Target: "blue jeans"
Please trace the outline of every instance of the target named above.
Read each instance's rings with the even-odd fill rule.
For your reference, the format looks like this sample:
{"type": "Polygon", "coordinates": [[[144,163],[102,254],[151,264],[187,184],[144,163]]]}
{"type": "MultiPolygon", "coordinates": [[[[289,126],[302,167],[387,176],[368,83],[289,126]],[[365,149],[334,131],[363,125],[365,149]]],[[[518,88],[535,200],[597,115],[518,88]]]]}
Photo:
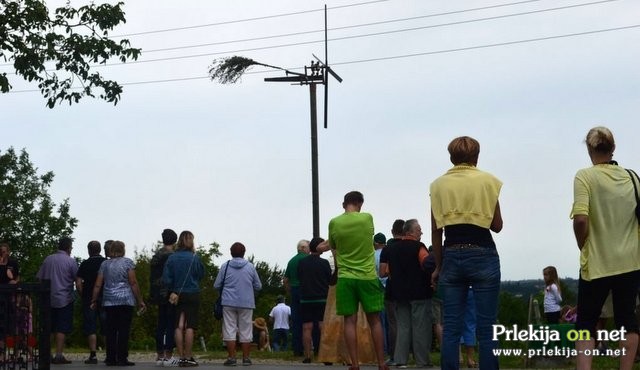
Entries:
{"type": "Polygon", "coordinates": [[[475,302],[473,292],[474,291],[469,288],[467,298],[467,303],[464,316],[464,324],[463,331],[460,344],[471,347],[476,345],[476,315],[475,302]]]}
{"type": "Polygon", "coordinates": [[[274,329],[274,335],[273,333],[272,343],[271,343],[275,352],[283,351],[287,351],[287,346],[289,330],[287,329],[274,329]]]}
{"type": "Polygon", "coordinates": [[[439,279],[439,287],[442,291],[444,320],[443,325],[443,340],[441,354],[441,369],[459,369],[459,345],[463,327],[469,285],[472,288],[475,300],[477,319],[477,335],[479,343],[479,363],[480,369],[499,369],[498,360],[493,353],[493,349],[497,348],[497,342],[492,341],[492,326],[495,322],[497,316],[498,298],[500,286],[500,265],[498,253],[494,248],[481,248],[449,250],[445,247],[443,252],[443,263],[439,279]]]}

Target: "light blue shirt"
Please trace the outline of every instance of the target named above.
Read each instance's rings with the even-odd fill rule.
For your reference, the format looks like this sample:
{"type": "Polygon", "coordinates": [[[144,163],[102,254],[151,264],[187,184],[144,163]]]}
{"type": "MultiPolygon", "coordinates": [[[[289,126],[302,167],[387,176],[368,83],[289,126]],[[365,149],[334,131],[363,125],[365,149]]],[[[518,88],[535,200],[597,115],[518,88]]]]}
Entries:
{"type": "Polygon", "coordinates": [[[97,275],[103,275],[103,306],[135,306],[135,299],[129,281],[129,271],[134,269],[135,265],[131,259],[124,257],[117,257],[104,261],[101,265],[97,275]]]}

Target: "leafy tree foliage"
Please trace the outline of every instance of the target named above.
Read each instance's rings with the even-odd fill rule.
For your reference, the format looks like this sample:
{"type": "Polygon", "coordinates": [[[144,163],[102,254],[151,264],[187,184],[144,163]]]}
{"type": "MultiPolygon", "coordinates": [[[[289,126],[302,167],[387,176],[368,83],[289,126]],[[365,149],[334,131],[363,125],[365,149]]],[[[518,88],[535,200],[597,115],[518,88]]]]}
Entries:
{"type": "MultiPolygon", "coordinates": [[[[90,63],[105,64],[112,56],[125,63],[128,59],[137,59],[141,49],[131,48],[128,39],[123,39],[118,42],[108,39],[108,32],[121,23],[126,22],[122,8],[123,3],[98,5],[94,3],[74,9],[68,2],[64,7],[57,8],[51,15],[43,0],[0,0],[0,57],[6,61],[12,61],[16,74],[28,81],[36,81],[42,94],[47,100],[47,106],[51,108],[64,101],[76,103],[85,96],[95,97],[94,92],[96,88],[102,91],[98,98],[117,104],[123,88],[117,82],[106,79],[97,72],[92,72],[90,63]],[[56,72],[49,72],[44,65],[48,62],[55,62],[55,70],[64,72],[66,77],[60,78],[56,72]],[[83,87],[76,89],[73,85],[76,78],[83,87]]],[[[0,91],[6,93],[12,89],[7,73],[0,73],[0,91]]]]}
{"type": "Polygon", "coordinates": [[[252,255],[249,259],[254,265],[259,276],[263,286],[260,292],[257,293],[256,298],[256,308],[254,311],[254,317],[262,317],[269,321],[268,315],[275,304],[278,295],[285,295],[285,290],[283,285],[284,271],[276,265],[272,268],[267,262],[261,261],[254,261],[254,257],[252,255]]]}
{"type": "Polygon", "coordinates": [[[528,308],[528,304],[526,300],[521,297],[518,297],[508,292],[502,291],[499,294],[499,303],[498,316],[497,320],[500,324],[509,326],[515,324],[521,327],[527,326],[528,308]]]}
{"type": "Polygon", "coordinates": [[[27,153],[24,148],[18,155],[13,148],[9,148],[5,153],[0,153],[0,240],[5,240],[11,245],[11,255],[19,261],[21,269],[22,281],[31,281],[35,279],[35,275],[44,258],[55,250],[58,238],[64,235],[70,236],[77,224],[77,220],[70,215],[70,205],[67,198],[58,207],[51,199],[48,190],[54,178],[53,172],[48,172],[39,176],[36,169],[31,162],[27,153]]]}

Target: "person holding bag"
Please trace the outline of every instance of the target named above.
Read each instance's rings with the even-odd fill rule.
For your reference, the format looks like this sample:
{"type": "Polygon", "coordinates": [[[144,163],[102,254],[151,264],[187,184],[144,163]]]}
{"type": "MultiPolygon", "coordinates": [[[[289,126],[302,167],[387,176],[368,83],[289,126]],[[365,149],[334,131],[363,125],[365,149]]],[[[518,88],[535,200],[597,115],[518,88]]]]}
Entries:
{"type": "Polygon", "coordinates": [[[220,290],[224,281],[224,288],[221,293],[223,310],[223,319],[222,332],[229,358],[224,362],[224,366],[236,366],[236,342],[237,336],[242,347],[243,357],[242,365],[248,366],[252,364],[250,357],[250,350],[253,337],[253,311],[255,307],[255,300],[254,293],[263,287],[254,265],[244,258],[246,248],[242,243],[236,242],[230,248],[232,259],[222,265],[214,283],[214,288],[220,290]]]}
{"type": "Polygon", "coordinates": [[[194,235],[189,231],[183,231],[178,238],[177,251],[168,257],[163,274],[163,281],[170,293],[168,301],[176,306],[176,318],[175,341],[178,354],[180,358],[177,366],[184,367],[198,366],[197,362],[193,357],[192,348],[198,324],[198,311],[200,303],[200,290],[199,283],[204,275],[204,266],[195,251],[194,242],[194,235]]]}
{"type": "Polygon", "coordinates": [[[637,349],[639,326],[634,312],[638,283],[640,279],[640,244],[638,228],[638,220],[635,213],[636,201],[634,181],[633,177],[612,159],[616,145],[611,131],[605,127],[594,127],[588,133],[585,141],[592,166],[579,170],[574,177],[574,201],[571,213],[574,233],[580,253],[580,275],[578,289],[578,301],[576,330],[589,330],[592,339],[575,341],[575,347],[578,352],[576,369],[591,369],[592,357],[584,353],[594,349],[596,334],[596,324],[607,296],[611,291],[615,324],[619,330],[622,326],[626,331],[626,340],[620,341],[623,351],[620,360],[620,369],[631,369],[634,364],[634,357],[637,349]]]}

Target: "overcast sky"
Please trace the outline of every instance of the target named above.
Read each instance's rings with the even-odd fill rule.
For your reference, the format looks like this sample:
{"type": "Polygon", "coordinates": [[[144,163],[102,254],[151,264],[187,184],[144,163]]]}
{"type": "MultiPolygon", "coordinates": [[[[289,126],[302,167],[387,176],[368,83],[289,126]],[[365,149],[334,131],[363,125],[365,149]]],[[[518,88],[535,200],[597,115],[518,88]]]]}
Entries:
{"type": "MultiPolygon", "coordinates": [[[[494,236],[501,258],[503,280],[541,277],[543,267],[555,264],[561,277],[577,277],[579,258],[570,220],[573,176],[577,170],[590,165],[583,139],[591,126],[609,126],[618,142],[614,158],[622,165],[640,170],[637,145],[640,137],[640,27],[559,38],[552,37],[639,25],[640,2],[629,0],[591,2],[559,0],[391,1],[341,0],[328,2],[329,62],[345,82],[330,84],[329,129],[319,131],[320,213],[322,234],[326,237],[328,220],[341,213],[342,196],[350,190],[361,190],[366,198],[363,210],[373,215],[377,231],[388,235],[395,218],[417,218],[423,226],[425,244],[430,244],[428,185],[451,166],[446,148],[452,138],[468,134],[481,142],[479,166],[504,181],[500,199],[504,221],[504,231],[494,236]],[[582,4],[590,5],[542,11],[582,4]],[[502,4],[506,6],[472,10],[502,4]]],[[[41,173],[51,170],[56,176],[50,193],[57,202],[70,197],[72,215],[78,218],[74,254],[85,258],[88,240],[121,239],[131,257],[135,248],[151,250],[164,228],[193,231],[199,244],[220,243],[227,259],[232,242],[241,240],[256,259],[283,266],[294,253],[297,240],[312,237],[309,95],[308,87],[262,81],[266,77],[283,76],[282,72],[246,74],[236,85],[221,85],[205,78],[212,59],[236,54],[291,69],[310,63],[313,53],[323,58],[324,50],[322,33],[324,22],[320,1],[182,1],[136,0],[125,3],[127,23],[111,35],[146,33],[128,36],[133,46],[144,49],[139,62],[98,68],[102,74],[126,84],[119,105],[85,99],[77,105],[48,109],[38,92],[17,92],[38,88],[11,76],[15,93],[0,95],[0,150],[25,148],[41,173]],[[214,43],[214,45],[162,51],[153,50],[214,43]],[[264,37],[294,33],[298,35],[273,38],[264,37]]],[[[3,64],[0,73],[13,71],[3,64]]],[[[48,1],[52,8],[62,1],[48,1]]],[[[257,67],[249,72],[266,71],[257,67]]]]}

